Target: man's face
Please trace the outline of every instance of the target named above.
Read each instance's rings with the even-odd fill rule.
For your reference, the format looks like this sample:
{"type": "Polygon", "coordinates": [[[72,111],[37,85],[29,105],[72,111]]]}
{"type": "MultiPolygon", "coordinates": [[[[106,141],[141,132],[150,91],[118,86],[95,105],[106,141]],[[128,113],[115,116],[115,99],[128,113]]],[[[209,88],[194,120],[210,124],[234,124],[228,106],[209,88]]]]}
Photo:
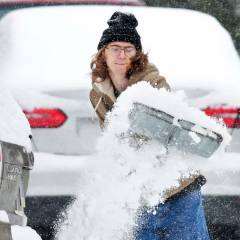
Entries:
{"type": "Polygon", "coordinates": [[[136,49],[134,45],[130,43],[126,42],[112,42],[107,45],[105,52],[106,63],[110,71],[114,74],[126,74],[127,70],[129,69],[131,62],[131,58],[135,56],[136,54],[136,49]]]}

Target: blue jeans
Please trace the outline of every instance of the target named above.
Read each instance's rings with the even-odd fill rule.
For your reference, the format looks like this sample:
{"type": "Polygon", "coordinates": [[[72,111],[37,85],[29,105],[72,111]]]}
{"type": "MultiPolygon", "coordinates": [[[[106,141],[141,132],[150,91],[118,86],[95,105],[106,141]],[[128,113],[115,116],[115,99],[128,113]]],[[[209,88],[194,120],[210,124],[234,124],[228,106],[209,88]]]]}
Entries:
{"type": "Polygon", "coordinates": [[[137,240],[210,240],[209,236],[204,213],[202,202],[202,196],[199,188],[188,192],[181,193],[168,200],[164,204],[160,204],[157,206],[155,214],[144,209],[143,210],[139,219],[139,227],[136,231],[135,238],[137,240]]]}

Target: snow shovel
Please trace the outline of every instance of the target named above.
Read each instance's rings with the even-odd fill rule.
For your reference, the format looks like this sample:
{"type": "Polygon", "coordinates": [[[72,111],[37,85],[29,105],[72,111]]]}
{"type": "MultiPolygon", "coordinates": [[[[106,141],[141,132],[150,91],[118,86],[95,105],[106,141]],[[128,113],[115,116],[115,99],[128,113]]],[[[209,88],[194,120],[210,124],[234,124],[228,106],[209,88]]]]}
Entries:
{"type": "Polygon", "coordinates": [[[220,145],[223,139],[221,135],[217,133],[188,121],[179,119],[177,120],[177,124],[174,125],[174,117],[167,113],[157,109],[144,105],[144,104],[135,102],[133,105],[133,109],[129,115],[130,123],[130,131],[139,135],[142,135],[146,137],[151,139],[155,139],[168,149],[170,147],[174,146],[179,150],[183,152],[187,152],[201,156],[207,158],[211,156],[217,149],[220,145]]]}

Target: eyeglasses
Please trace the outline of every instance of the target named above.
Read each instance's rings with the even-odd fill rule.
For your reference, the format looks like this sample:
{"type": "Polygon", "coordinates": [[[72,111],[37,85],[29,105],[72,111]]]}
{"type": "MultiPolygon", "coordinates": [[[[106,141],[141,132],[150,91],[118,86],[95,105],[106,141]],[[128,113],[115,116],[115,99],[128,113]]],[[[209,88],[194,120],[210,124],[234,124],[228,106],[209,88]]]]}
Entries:
{"type": "Polygon", "coordinates": [[[124,51],[125,56],[130,57],[134,57],[136,53],[136,51],[135,47],[122,47],[115,45],[110,46],[105,48],[108,49],[113,56],[119,56],[122,50],[124,51]]]}

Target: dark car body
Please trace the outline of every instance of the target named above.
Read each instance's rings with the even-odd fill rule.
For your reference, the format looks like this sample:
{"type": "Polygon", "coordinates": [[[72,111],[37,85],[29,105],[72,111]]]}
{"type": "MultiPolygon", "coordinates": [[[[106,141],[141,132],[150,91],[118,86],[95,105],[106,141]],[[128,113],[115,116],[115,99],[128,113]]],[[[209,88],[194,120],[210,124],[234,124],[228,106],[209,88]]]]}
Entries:
{"type": "Polygon", "coordinates": [[[4,16],[7,13],[13,10],[17,9],[33,7],[40,6],[47,6],[68,5],[120,5],[125,6],[123,5],[130,6],[145,6],[145,4],[143,0],[2,0],[4,1],[0,1],[0,17],[4,16]]]}

